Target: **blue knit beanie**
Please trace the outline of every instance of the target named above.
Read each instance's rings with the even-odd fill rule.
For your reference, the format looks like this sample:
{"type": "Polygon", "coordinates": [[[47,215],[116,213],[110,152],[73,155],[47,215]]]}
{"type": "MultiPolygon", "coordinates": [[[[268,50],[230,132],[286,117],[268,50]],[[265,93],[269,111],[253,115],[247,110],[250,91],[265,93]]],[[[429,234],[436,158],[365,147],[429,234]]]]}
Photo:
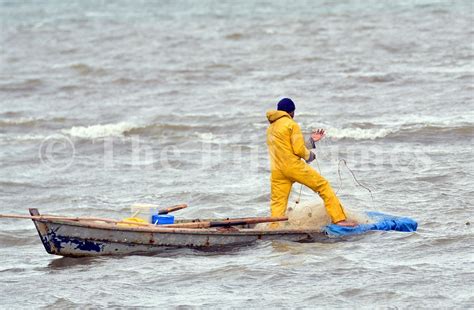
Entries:
{"type": "Polygon", "coordinates": [[[279,101],[277,106],[277,110],[284,111],[288,113],[295,111],[295,105],[293,101],[291,99],[287,98],[284,98],[279,101]]]}

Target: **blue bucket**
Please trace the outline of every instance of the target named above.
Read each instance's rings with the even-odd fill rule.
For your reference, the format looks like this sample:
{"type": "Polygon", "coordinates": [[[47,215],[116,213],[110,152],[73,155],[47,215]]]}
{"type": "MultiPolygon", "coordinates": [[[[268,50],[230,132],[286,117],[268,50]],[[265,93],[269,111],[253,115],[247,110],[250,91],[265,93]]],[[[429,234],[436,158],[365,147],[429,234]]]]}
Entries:
{"type": "Polygon", "coordinates": [[[173,224],[174,222],[174,216],[172,215],[153,215],[152,218],[152,223],[156,225],[173,224]]]}

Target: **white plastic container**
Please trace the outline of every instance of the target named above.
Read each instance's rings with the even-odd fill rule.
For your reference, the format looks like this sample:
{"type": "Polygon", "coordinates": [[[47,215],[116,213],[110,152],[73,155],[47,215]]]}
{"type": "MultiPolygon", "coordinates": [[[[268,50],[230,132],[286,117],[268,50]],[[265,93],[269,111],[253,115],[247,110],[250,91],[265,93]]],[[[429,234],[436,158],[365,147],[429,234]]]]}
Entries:
{"type": "Polygon", "coordinates": [[[159,206],[151,204],[148,204],[141,203],[137,204],[133,204],[131,207],[131,213],[132,217],[135,217],[140,218],[144,220],[148,223],[151,223],[152,219],[152,216],[158,214],[159,206]]]}

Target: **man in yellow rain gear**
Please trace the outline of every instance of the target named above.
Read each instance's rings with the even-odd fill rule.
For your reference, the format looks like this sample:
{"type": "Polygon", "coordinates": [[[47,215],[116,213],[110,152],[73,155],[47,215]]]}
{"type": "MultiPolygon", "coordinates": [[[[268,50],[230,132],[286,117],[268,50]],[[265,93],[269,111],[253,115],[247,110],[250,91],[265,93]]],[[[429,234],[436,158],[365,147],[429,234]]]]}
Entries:
{"type": "MultiPolygon", "coordinates": [[[[327,180],[325,179],[308,164],[315,159],[315,154],[306,148],[303,136],[299,125],[293,120],[295,108],[293,101],[287,97],[278,102],[277,110],[272,110],[267,112],[267,117],[270,124],[267,130],[267,141],[271,163],[271,213],[272,217],[276,217],[285,216],[289,196],[293,183],[297,182],[310,188],[317,193],[323,200],[327,211],[333,223],[343,226],[354,226],[357,224],[347,219],[341,204],[327,180]]],[[[313,143],[319,141],[324,134],[324,131],[320,130],[313,134],[309,141],[313,143]]]]}

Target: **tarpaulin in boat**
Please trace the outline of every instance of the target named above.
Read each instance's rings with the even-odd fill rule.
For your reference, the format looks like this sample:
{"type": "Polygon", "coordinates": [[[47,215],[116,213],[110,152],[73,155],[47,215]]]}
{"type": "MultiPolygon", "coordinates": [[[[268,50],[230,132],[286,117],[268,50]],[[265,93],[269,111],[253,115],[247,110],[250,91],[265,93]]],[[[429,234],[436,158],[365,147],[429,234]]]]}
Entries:
{"type": "Polygon", "coordinates": [[[412,219],[405,217],[399,217],[386,214],[378,212],[367,212],[367,214],[374,222],[367,224],[361,224],[357,226],[353,227],[345,227],[333,224],[325,226],[323,230],[327,235],[332,236],[340,236],[355,235],[364,233],[368,231],[372,231],[376,230],[383,231],[392,231],[411,232],[416,231],[417,227],[417,222],[412,219]]]}

